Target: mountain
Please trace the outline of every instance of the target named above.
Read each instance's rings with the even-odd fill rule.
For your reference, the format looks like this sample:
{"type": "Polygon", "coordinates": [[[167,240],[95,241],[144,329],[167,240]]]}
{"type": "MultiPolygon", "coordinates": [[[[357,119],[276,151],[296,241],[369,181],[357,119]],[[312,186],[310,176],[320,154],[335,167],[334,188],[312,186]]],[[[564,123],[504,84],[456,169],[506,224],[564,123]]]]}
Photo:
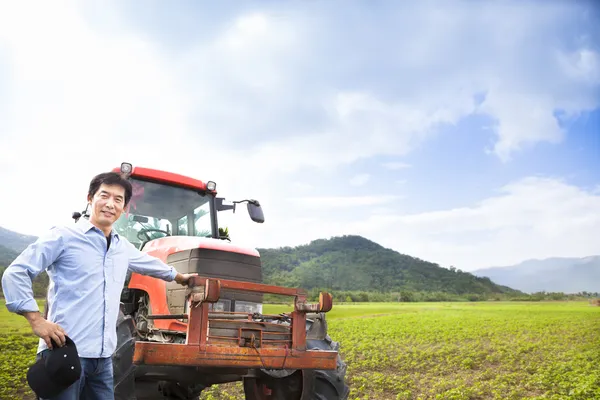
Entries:
{"type": "Polygon", "coordinates": [[[500,284],[509,286],[527,293],[543,292],[551,292],[578,293],[583,291],[590,292],[600,292],[600,256],[590,256],[582,258],[555,258],[528,260],[514,266],[494,267],[482,269],[471,272],[475,275],[482,277],[487,277],[500,284]]]}
{"type": "Polygon", "coordinates": [[[0,266],[7,266],[17,257],[19,253],[13,249],[11,248],[6,247],[0,244],[0,266]]]}
{"type": "Polygon", "coordinates": [[[27,246],[35,241],[37,237],[29,235],[22,234],[0,227],[0,245],[13,250],[19,253],[24,250],[27,246]]]}
{"type": "MultiPolygon", "coordinates": [[[[277,285],[301,287],[308,289],[325,289],[335,293],[344,291],[377,293],[410,292],[444,293],[454,295],[465,295],[486,297],[496,294],[516,295],[520,293],[508,287],[498,285],[487,278],[478,277],[460,270],[443,268],[436,264],[396,252],[360,236],[343,236],[329,239],[319,239],[303,246],[266,249],[258,249],[262,258],[264,282],[277,285]]],[[[0,228],[0,249],[5,255],[4,259],[0,259],[0,266],[7,266],[18,253],[37,238],[0,228]]],[[[46,275],[36,278],[41,282],[47,280],[46,275]]]]}
{"type": "Polygon", "coordinates": [[[334,291],[342,291],[346,290],[376,292],[408,291],[419,292],[442,292],[460,295],[469,294],[487,295],[492,294],[518,294],[513,289],[493,283],[490,279],[479,277],[458,270],[443,268],[436,264],[413,257],[391,250],[360,236],[343,236],[329,239],[318,239],[306,245],[273,249],[258,249],[261,254],[263,267],[263,275],[266,283],[289,286],[299,286],[307,289],[322,288],[334,291]]]}
{"type": "MultiPolygon", "coordinates": [[[[35,241],[38,237],[22,234],[0,227],[0,278],[3,274],[5,269],[27,246],[35,241]]],[[[36,277],[33,282],[33,291],[35,297],[41,297],[45,296],[47,286],[49,282],[48,275],[44,272],[36,277]]],[[[0,298],[3,297],[2,289],[0,286],[0,298]]]]}

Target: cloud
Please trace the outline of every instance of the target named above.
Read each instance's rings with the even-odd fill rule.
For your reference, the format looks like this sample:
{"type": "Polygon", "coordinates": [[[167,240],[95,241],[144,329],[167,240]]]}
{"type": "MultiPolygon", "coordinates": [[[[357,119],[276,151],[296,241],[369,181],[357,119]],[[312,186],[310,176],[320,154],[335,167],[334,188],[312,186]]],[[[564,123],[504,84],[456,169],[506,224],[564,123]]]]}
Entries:
{"type": "Polygon", "coordinates": [[[398,170],[402,169],[411,168],[411,165],[407,163],[399,162],[387,162],[382,164],[385,168],[392,170],[398,170]]]}
{"type": "Polygon", "coordinates": [[[373,215],[364,221],[354,223],[350,230],[361,233],[402,252],[438,262],[445,266],[454,265],[467,271],[491,265],[506,265],[515,264],[525,259],[559,256],[579,257],[600,253],[600,244],[596,238],[600,227],[600,194],[596,191],[579,188],[559,179],[544,177],[529,177],[508,184],[499,190],[498,195],[485,199],[478,203],[460,208],[410,214],[373,215]]]}
{"type": "MultiPolygon", "coordinates": [[[[90,177],[123,161],[217,181],[220,193],[230,199],[258,198],[265,207],[266,224],[256,225],[240,212],[221,216],[238,242],[258,246],[296,244],[333,234],[364,233],[403,251],[463,267],[550,253],[587,252],[596,217],[587,217],[598,197],[557,180],[526,180],[509,185],[497,197],[460,209],[429,212],[400,200],[404,196],[383,181],[384,193],[352,196],[335,184],[346,185],[347,166],[369,159],[380,165],[380,155],[401,159],[472,115],[481,115],[493,121],[490,151],[505,162],[538,143],[561,143],[565,135],[554,115],[557,110],[570,117],[598,106],[598,47],[581,3],[480,3],[468,5],[424,2],[370,6],[368,13],[360,2],[340,8],[326,3],[304,3],[302,8],[280,4],[245,10],[199,12],[211,23],[198,31],[195,11],[174,22],[167,19],[144,29],[137,10],[130,21],[120,2],[106,3],[92,12],[76,3],[41,3],[33,11],[18,2],[0,4],[0,133],[0,148],[7,149],[0,160],[0,178],[4,186],[19,191],[17,196],[6,196],[0,214],[0,225],[35,235],[82,208],[90,177]],[[570,201],[581,201],[581,207],[569,207],[570,201]],[[181,37],[189,28],[198,34],[181,37]],[[540,231],[540,240],[527,235],[540,231]],[[28,218],[33,210],[44,210],[28,218]]],[[[394,171],[408,166],[398,160],[385,165],[394,171]]],[[[384,179],[375,171],[362,169],[374,182],[384,179]]],[[[148,7],[147,12],[162,15],[162,10],[148,7]]]]}
{"type": "Polygon", "coordinates": [[[303,208],[322,207],[354,207],[380,205],[397,200],[401,200],[402,196],[380,195],[382,196],[325,196],[303,197],[294,198],[289,201],[303,208]]]}
{"type": "Polygon", "coordinates": [[[370,179],[371,175],[367,173],[363,173],[361,174],[355,175],[354,177],[350,179],[350,184],[353,186],[362,186],[366,184],[370,179]]]}

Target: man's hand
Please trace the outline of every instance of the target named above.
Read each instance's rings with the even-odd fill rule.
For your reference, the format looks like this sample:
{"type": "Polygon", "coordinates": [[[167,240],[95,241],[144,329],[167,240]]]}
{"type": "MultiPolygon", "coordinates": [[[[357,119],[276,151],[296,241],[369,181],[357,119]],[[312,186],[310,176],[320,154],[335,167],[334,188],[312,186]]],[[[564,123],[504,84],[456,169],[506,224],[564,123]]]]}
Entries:
{"type": "Polygon", "coordinates": [[[29,322],[35,335],[41,338],[45,341],[48,348],[52,349],[52,339],[60,348],[64,345],[66,341],[65,337],[66,333],[60,326],[43,318],[39,312],[33,312],[29,313],[23,313],[29,322]]]}
{"type": "Polygon", "coordinates": [[[182,285],[188,285],[190,277],[198,275],[196,273],[192,274],[185,274],[177,273],[177,274],[174,280],[179,284],[182,285]]]}

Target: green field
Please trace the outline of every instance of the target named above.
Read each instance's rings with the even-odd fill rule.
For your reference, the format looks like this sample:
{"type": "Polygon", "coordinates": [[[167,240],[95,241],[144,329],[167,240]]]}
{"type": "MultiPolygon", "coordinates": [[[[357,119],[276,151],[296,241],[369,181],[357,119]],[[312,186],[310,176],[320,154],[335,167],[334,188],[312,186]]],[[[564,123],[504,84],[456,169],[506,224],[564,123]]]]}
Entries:
{"type": "MultiPolygon", "coordinates": [[[[351,389],[351,399],[600,399],[600,307],[594,307],[586,302],[473,303],[388,303],[335,305],[328,317],[330,335],[341,344],[341,353],[348,365],[347,379],[351,389]]],[[[26,367],[33,360],[37,340],[30,335],[28,326],[24,319],[9,314],[3,306],[0,310],[0,400],[26,399],[28,392],[25,379],[26,367]]],[[[202,399],[240,399],[240,384],[212,387],[204,392],[202,399]]],[[[265,306],[265,313],[286,311],[290,307],[265,306]]]]}

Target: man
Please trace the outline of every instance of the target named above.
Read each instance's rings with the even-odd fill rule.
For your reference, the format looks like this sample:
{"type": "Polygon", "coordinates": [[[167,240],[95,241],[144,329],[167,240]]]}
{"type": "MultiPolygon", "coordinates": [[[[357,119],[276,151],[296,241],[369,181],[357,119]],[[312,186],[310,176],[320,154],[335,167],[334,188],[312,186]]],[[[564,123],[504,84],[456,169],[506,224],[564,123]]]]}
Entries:
{"type": "Polygon", "coordinates": [[[90,183],[87,200],[90,211],[89,221],[83,217],[75,224],[53,228],[22,252],[6,270],[1,281],[8,311],[23,315],[39,338],[38,359],[53,348],[52,340],[60,347],[64,346],[67,335],[76,344],[81,362],[82,371],[80,379],[53,400],[98,399],[113,399],[113,375],[111,358],[116,346],[116,326],[120,305],[120,296],[128,270],[168,281],[174,280],[181,285],[187,284],[191,274],[181,274],[158,259],[140,251],[113,230],[113,225],[119,218],[131,199],[132,189],[130,182],[114,172],[97,175],[90,183]],[[32,279],[45,269],[51,281],[48,290],[48,314],[46,320],[40,313],[32,291],[32,279]]]}

